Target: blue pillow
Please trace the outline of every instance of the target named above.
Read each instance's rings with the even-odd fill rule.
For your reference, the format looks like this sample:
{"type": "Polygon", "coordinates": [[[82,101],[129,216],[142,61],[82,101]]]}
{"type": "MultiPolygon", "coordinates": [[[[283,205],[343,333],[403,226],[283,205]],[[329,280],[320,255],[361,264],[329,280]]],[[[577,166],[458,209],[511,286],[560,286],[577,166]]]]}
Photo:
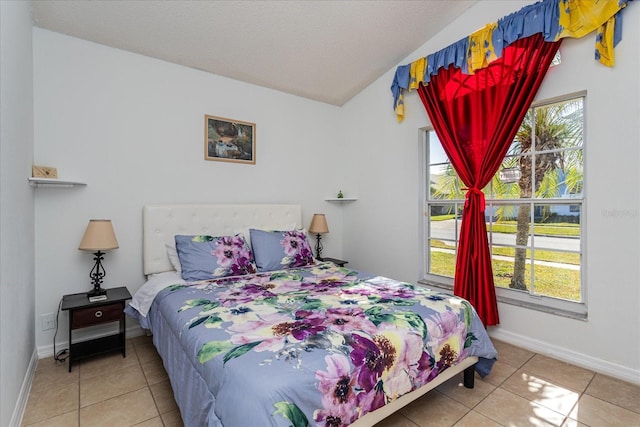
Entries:
{"type": "Polygon", "coordinates": [[[259,272],[271,271],[289,268],[300,267],[315,264],[310,245],[304,232],[295,230],[285,231],[270,231],[250,229],[250,237],[257,268],[259,272]]]}
{"type": "Polygon", "coordinates": [[[256,273],[256,269],[252,253],[242,235],[213,237],[205,235],[175,235],[176,248],[182,269],[182,278],[187,281],[207,280],[221,277],[256,273]]]}

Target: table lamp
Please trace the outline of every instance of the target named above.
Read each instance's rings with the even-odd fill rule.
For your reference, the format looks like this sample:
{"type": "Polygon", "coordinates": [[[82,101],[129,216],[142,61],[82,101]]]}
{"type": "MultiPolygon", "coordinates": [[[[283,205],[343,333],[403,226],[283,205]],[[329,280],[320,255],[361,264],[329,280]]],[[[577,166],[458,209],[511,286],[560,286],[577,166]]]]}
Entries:
{"type": "Polygon", "coordinates": [[[318,260],[322,260],[321,256],[322,252],[321,234],[329,233],[329,231],[325,215],[323,214],[314,214],[311,223],[309,227],[309,232],[316,234],[316,257],[318,260]]]}
{"type": "Polygon", "coordinates": [[[111,220],[101,219],[91,219],[86,229],[78,249],[85,251],[93,251],[95,264],[89,276],[92,280],[93,289],[87,293],[90,298],[98,296],[105,295],[107,291],[100,287],[106,274],[102,265],[102,261],[104,257],[104,251],[116,249],[119,247],[112,225],[111,220]]]}

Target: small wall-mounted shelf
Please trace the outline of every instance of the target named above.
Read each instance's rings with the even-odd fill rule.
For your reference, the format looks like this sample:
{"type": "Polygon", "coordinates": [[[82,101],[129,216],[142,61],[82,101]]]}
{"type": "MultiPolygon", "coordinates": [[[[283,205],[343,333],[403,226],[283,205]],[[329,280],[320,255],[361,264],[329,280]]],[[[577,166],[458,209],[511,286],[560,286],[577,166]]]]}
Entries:
{"type": "Polygon", "coordinates": [[[357,198],[326,198],[325,201],[332,202],[350,202],[358,200],[357,198]]]}
{"type": "Polygon", "coordinates": [[[88,184],[82,182],[65,180],[49,178],[41,178],[29,177],[28,180],[30,186],[35,187],[64,187],[68,188],[76,186],[84,186],[88,184]]]}

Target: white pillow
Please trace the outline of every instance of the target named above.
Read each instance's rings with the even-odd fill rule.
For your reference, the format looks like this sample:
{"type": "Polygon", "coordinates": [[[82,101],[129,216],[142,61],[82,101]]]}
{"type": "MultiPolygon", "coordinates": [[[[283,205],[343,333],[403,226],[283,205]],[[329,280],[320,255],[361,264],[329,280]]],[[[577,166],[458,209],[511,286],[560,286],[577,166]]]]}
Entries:
{"type": "Polygon", "coordinates": [[[176,271],[176,272],[180,273],[182,272],[181,265],[175,245],[175,243],[173,244],[165,243],[165,248],[166,246],[168,256],[171,263],[176,271]]]}

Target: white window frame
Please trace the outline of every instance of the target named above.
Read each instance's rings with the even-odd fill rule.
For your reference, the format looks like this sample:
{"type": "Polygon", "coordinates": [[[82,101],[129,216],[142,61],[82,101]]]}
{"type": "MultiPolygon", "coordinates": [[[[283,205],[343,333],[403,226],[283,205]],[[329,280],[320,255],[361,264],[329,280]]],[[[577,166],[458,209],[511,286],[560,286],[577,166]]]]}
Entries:
{"type": "MultiPolygon", "coordinates": [[[[531,202],[535,204],[581,204],[580,225],[580,247],[581,261],[580,266],[581,302],[560,299],[507,288],[495,287],[497,299],[500,302],[586,321],[588,312],[587,299],[587,284],[585,268],[587,258],[585,233],[587,220],[586,209],[586,201],[587,175],[586,171],[587,141],[587,113],[586,92],[580,92],[538,102],[532,104],[529,109],[582,97],[583,117],[583,141],[582,145],[583,163],[583,189],[581,198],[571,199],[493,199],[486,197],[487,209],[498,204],[513,205],[515,200],[519,202],[531,202]]],[[[419,212],[420,218],[421,253],[420,278],[419,283],[453,293],[453,278],[428,273],[430,260],[428,244],[430,232],[429,209],[431,204],[439,204],[443,202],[429,199],[430,193],[429,184],[430,180],[429,149],[429,132],[434,130],[432,126],[420,128],[419,168],[421,180],[419,188],[420,195],[419,212]]],[[[464,195],[462,199],[446,200],[447,203],[464,203],[464,195]]],[[[490,246],[491,244],[491,233],[487,232],[490,246]]],[[[454,238],[458,241],[458,227],[454,238]]]]}

